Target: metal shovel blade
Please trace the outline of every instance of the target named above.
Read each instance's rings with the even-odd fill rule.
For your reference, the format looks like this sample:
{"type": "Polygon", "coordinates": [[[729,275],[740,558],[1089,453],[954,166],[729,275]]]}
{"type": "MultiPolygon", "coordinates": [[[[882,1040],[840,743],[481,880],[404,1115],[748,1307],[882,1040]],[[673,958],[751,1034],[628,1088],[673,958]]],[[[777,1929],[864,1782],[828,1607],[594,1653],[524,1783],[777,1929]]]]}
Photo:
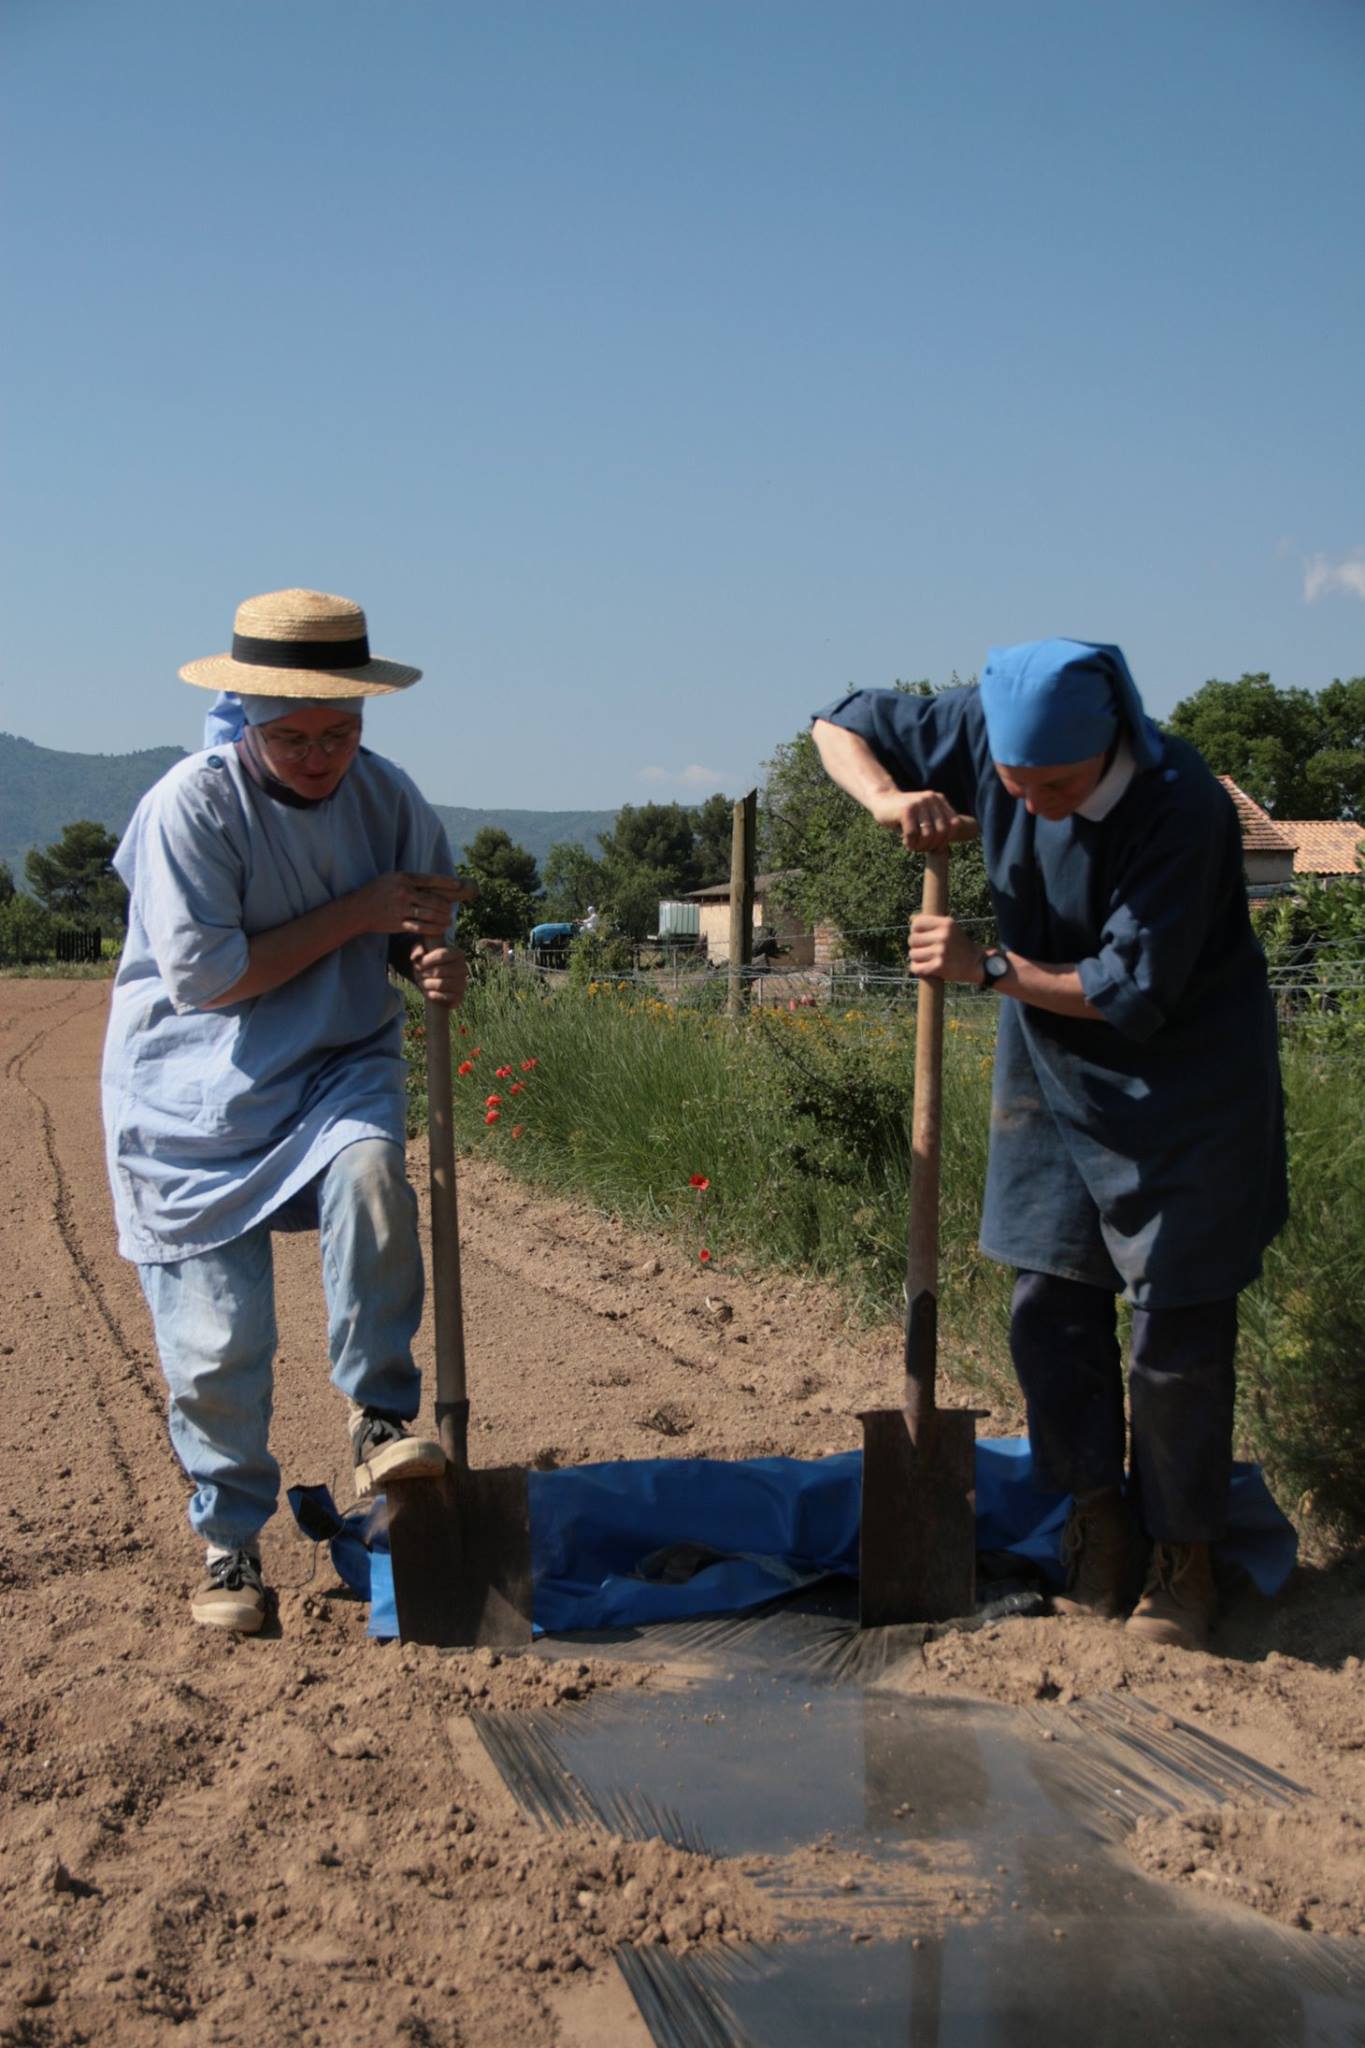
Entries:
{"type": "Polygon", "coordinates": [[[390,1546],[400,1638],[445,1647],[521,1648],[531,1643],[532,1571],[527,1475],[523,1467],[459,1468],[448,1465],[441,1478],[387,1483],[390,1546]]]}
{"type": "Polygon", "coordinates": [[[860,1417],[864,1434],[859,1573],[859,1618],[861,1627],[950,1620],[973,1612],[975,1596],[975,1412],[937,1408],[921,1422],[919,1444],[915,1444],[903,1409],[865,1411],[860,1417]]]}

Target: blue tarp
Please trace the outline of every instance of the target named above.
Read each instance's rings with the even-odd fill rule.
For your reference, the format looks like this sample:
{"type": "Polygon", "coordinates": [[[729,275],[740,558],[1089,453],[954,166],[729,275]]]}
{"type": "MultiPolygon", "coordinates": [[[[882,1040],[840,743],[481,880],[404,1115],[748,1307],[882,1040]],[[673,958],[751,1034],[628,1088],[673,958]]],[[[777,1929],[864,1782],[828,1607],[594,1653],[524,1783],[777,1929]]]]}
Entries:
{"type": "MultiPolygon", "coordinates": [[[[546,1633],[622,1628],[751,1608],[830,1573],[856,1578],[862,1453],[852,1452],[813,1461],[791,1459],[622,1461],[529,1474],[536,1629],[546,1633]],[[655,1574],[671,1566],[691,1572],[680,1583],[655,1574]]],[[[978,1551],[1011,1554],[1055,1584],[1062,1584],[1061,1537],[1070,1499],[1035,1489],[1026,1439],[982,1440],[976,1446],[978,1551]]],[[[343,1580],[371,1601],[370,1634],[397,1635],[391,1571],[380,1515],[370,1511],[339,1517],[325,1488],[295,1489],[288,1496],[306,1533],[331,1538],[333,1559],[343,1580]]],[[[1220,1565],[1238,1567],[1268,1596],[1281,1589],[1296,1561],[1297,1538],[1252,1464],[1234,1466],[1227,1536],[1215,1551],[1220,1565]]]]}

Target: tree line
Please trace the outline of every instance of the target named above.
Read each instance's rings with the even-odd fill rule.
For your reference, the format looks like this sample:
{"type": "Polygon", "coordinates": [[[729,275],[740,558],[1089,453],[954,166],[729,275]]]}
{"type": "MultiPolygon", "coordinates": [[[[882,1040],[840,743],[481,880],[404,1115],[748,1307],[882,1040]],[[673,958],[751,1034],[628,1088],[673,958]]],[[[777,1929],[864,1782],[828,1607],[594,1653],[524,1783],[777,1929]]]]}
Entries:
{"type": "MultiPolygon", "coordinates": [[[[652,803],[623,806],[595,853],[572,841],[553,845],[542,865],[500,827],[483,827],[464,850],[463,867],[480,883],[480,901],[461,913],[461,937],[522,940],[539,921],[578,921],[595,907],[601,928],[638,941],[657,931],[659,904],[730,878],[732,802],[717,792],[697,806],[652,803]]],[[[830,922],[866,957],[899,957],[906,919],[919,899],[919,866],[824,774],[807,730],[778,746],[766,769],[759,814],[759,867],[780,876],[775,897],[809,924],[830,922]]],[[[1273,817],[1365,820],[1365,676],[1335,681],[1320,691],[1276,687],[1266,672],[1210,681],[1174,709],[1166,728],[1196,745],[1214,772],[1230,776],[1273,817]]],[[[17,891],[12,872],[0,862],[0,945],[10,926],[40,917],[63,924],[121,929],[126,916],[126,891],[111,867],[118,838],[96,822],[78,819],[48,848],[30,850],[25,863],[26,896],[17,891]]],[[[966,846],[954,860],[954,908],[965,918],[990,916],[989,896],[979,850],[966,846]]],[[[924,696],[935,687],[921,680],[894,686],[924,696]]],[[[945,688],[963,687],[955,675],[945,688]]]]}

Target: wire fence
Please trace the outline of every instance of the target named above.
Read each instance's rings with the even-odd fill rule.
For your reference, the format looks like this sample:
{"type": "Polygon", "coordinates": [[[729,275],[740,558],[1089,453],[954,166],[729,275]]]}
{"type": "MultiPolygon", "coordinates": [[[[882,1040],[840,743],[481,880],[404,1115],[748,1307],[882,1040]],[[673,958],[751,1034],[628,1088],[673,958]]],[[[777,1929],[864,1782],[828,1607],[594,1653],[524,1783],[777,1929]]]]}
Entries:
{"type": "MultiPolygon", "coordinates": [[[[874,1021],[872,1014],[916,1000],[920,982],[903,966],[845,956],[823,964],[798,966],[777,959],[757,961],[741,968],[738,976],[750,1007],[815,1007],[840,1013],[845,1022],[874,1021]]],[[[1267,962],[1267,977],[1282,1025],[1365,1000],[1365,942],[1350,938],[1298,947],[1267,962]]],[[[636,947],[632,966],[615,970],[604,968],[593,978],[597,984],[659,1000],[719,1007],[728,993],[731,977],[728,962],[714,962],[700,949],[660,960],[657,948],[636,947]]],[[[517,954],[508,964],[512,972],[549,986],[567,981],[568,953],[544,963],[517,954]]],[[[965,1012],[993,1013],[1000,999],[992,992],[950,984],[947,1002],[965,1012]]]]}

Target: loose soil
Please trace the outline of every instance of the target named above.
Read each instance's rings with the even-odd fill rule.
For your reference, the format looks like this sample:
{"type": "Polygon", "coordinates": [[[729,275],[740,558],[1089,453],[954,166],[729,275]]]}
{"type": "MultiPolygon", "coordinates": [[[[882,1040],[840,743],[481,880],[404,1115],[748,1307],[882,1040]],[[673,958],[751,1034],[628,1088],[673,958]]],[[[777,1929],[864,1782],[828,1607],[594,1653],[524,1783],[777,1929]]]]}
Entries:
{"type": "MultiPolygon", "coordinates": [[[[245,1641],[194,1628],[186,1600],[202,1564],[184,1517],[186,1487],[165,1437],[164,1395],[136,1273],[115,1254],[96,1086],[107,984],[0,979],[0,1443],[8,1470],[0,1518],[0,2043],[254,2042],[546,2044],[642,2039],[605,1962],[620,1940],[689,1945],[776,1937],[770,1858],[739,1865],[606,1836],[541,1833],[518,1814],[472,1736],[472,1718],[653,1682],[648,1669],[589,1654],[574,1662],[454,1656],[367,1641],[364,1611],[283,1514],[266,1531],[264,1563],[279,1596],[279,1630],[245,1641]]],[[[682,1252],[566,1202],[542,1199],[483,1162],[461,1177],[469,1367],[478,1434],[501,1459],[549,1466],[603,1457],[815,1455],[856,1445],[858,1408],[883,1403],[897,1376],[898,1334],[855,1329],[823,1288],[696,1269],[682,1252]]],[[[1091,1692],[1130,1691],[1282,1770],[1316,1796],[1301,1813],[1225,1807],[1142,1824],[1133,1847],[1146,1869],[1305,1926],[1348,1936],[1365,1932],[1365,1577],[1358,1564],[1304,1571],[1278,1604],[1242,1601],[1220,1631],[1218,1658],[1135,1645],[1117,1628],[1032,1620],[929,1643],[906,1688],[1060,1706],[1091,1692]]],[[[315,1243],[276,1240],[280,1343],[272,1441],[287,1483],[325,1481],[349,1499],[344,1414],[328,1383],[315,1243]]],[[[945,1869],[923,1874],[922,1897],[973,1911],[945,1869]]],[[[821,1862],[815,1849],[786,1875],[796,1891],[821,1862]]],[[[1009,1434],[1019,1417],[1002,1407],[982,1428],[1009,1434]]],[[[410,1169],[422,1195],[425,1161],[415,1146],[410,1169]]],[[[848,1924],[869,1901],[860,1874],[848,1924]]]]}

